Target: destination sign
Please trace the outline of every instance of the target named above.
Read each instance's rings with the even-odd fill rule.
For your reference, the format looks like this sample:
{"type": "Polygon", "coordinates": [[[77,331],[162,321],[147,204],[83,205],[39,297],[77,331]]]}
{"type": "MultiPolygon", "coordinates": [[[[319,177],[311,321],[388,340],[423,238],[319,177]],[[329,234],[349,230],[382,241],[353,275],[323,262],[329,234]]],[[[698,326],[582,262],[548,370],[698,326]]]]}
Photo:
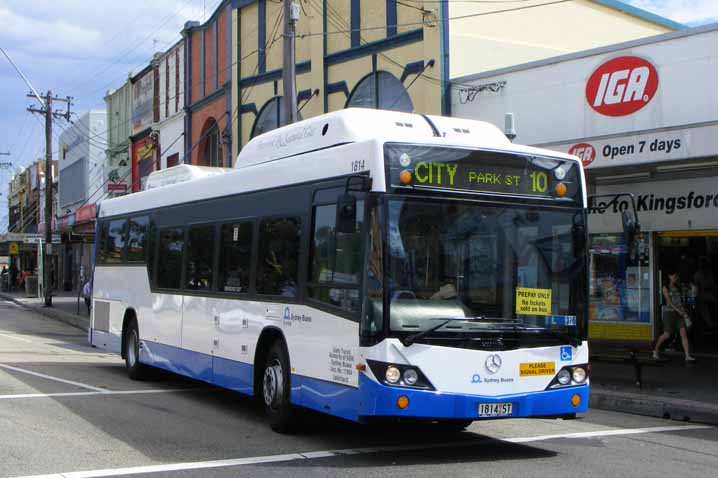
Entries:
{"type": "Polygon", "coordinates": [[[579,170],[576,162],[557,158],[491,151],[482,151],[452,148],[393,144],[385,145],[385,152],[389,162],[391,185],[398,188],[431,189],[446,189],[463,191],[531,196],[568,200],[576,200],[580,191],[579,170]]]}

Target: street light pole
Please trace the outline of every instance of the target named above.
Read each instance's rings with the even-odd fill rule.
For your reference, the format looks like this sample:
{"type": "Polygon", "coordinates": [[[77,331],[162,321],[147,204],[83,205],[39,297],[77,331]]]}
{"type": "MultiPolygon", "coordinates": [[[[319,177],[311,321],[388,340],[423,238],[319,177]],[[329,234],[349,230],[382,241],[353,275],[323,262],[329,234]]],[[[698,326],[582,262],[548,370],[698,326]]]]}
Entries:
{"type": "Polygon", "coordinates": [[[300,6],[293,0],[284,0],[284,24],[283,47],[283,106],[282,125],[292,124],[297,121],[298,114],[297,109],[296,70],[296,24],[299,18],[300,12],[300,6]]]}

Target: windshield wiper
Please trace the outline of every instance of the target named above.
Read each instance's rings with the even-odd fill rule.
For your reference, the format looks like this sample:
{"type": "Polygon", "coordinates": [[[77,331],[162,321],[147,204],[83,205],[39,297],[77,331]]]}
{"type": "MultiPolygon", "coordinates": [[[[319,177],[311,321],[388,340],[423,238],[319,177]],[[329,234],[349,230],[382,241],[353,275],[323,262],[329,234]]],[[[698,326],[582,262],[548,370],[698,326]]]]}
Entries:
{"type": "Polygon", "coordinates": [[[477,316],[475,317],[462,317],[440,318],[434,318],[429,320],[441,321],[439,324],[417,333],[401,339],[402,344],[407,347],[410,346],[418,340],[439,329],[452,322],[492,322],[511,323],[515,323],[518,321],[511,319],[495,318],[491,318],[483,316],[477,316]]]}

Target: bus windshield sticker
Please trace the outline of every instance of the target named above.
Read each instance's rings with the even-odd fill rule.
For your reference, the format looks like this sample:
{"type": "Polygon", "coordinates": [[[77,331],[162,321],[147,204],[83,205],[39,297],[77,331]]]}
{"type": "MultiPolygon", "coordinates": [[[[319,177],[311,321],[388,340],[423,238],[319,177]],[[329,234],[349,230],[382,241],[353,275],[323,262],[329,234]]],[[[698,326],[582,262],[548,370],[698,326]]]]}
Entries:
{"type": "Polygon", "coordinates": [[[468,192],[477,192],[535,196],[556,199],[578,200],[580,188],[579,167],[572,161],[561,158],[552,158],[505,152],[472,150],[453,148],[404,145],[393,144],[385,146],[391,171],[391,182],[393,186],[405,188],[454,190],[468,192]]]}
{"type": "Polygon", "coordinates": [[[547,316],[551,315],[552,293],[552,289],[541,289],[516,287],[516,315],[536,315],[547,316]]]}
{"type": "Polygon", "coordinates": [[[531,376],[536,376],[555,375],[555,362],[533,362],[529,363],[520,363],[520,377],[531,376]]]}

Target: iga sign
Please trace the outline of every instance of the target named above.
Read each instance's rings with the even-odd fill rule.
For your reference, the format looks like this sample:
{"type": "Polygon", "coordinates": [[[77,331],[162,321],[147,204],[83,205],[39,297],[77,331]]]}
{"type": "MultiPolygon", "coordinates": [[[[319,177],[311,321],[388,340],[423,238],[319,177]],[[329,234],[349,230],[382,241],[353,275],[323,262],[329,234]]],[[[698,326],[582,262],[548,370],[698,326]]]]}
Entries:
{"type": "Polygon", "coordinates": [[[638,111],[651,101],[658,89],[658,74],[656,68],[646,60],[635,56],[622,56],[605,62],[595,70],[588,80],[586,87],[586,97],[589,104],[597,112],[604,115],[617,117],[629,115],[638,111]]]}
{"type": "Polygon", "coordinates": [[[596,150],[591,144],[585,143],[574,144],[568,151],[568,154],[574,155],[578,157],[581,161],[584,167],[588,167],[596,158],[596,150]]]}

